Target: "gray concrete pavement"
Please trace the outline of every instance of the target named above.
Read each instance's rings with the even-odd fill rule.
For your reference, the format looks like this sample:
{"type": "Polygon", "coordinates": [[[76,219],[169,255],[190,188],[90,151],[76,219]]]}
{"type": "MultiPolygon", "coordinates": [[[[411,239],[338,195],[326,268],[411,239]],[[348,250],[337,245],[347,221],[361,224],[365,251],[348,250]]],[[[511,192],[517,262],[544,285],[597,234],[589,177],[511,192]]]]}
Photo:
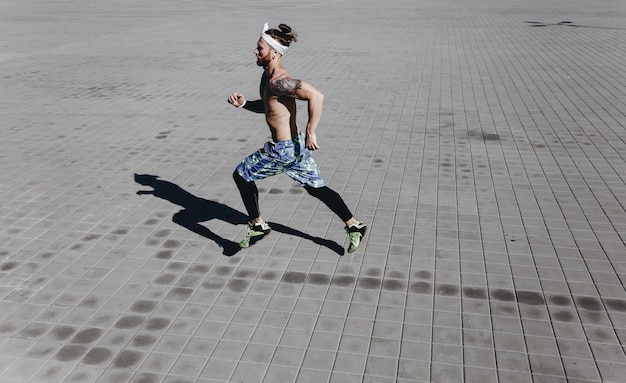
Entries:
{"type": "MultiPolygon", "coordinates": [[[[199,382],[622,382],[626,373],[626,128],[626,7],[622,1],[451,0],[267,2],[251,5],[246,2],[105,0],[5,0],[0,2],[0,355],[0,382],[152,383],[199,382]],[[347,254],[342,222],[285,176],[260,181],[262,213],[272,222],[274,233],[248,250],[233,251],[232,244],[245,235],[244,210],[230,173],[240,160],[268,139],[263,117],[229,107],[225,97],[234,90],[255,97],[261,73],[251,54],[263,24],[290,23],[301,37],[283,59],[293,77],[307,79],[326,94],[325,112],[318,134],[322,148],[314,154],[326,181],[371,228],[361,250],[347,254]]],[[[306,105],[301,103],[300,124],[306,122],[306,105]]]]}

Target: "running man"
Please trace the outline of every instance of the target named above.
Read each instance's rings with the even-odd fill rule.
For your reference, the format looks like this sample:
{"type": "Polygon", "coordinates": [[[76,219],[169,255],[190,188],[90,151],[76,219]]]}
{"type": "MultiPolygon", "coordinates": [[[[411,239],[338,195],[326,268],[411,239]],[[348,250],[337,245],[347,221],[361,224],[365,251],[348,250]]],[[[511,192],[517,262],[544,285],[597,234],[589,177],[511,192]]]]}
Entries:
{"type": "Polygon", "coordinates": [[[273,141],[265,143],[264,147],[244,159],[234,172],[233,176],[250,219],[246,236],[239,244],[244,249],[270,233],[271,229],[261,216],[258,201],[258,190],[254,181],[271,176],[284,173],[303,186],[308,193],[322,201],[343,221],[350,241],[348,252],[354,252],[358,247],[366,231],[366,225],[354,217],[339,194],[325,185],[310,151],[319,149],[315,132],[317,128],[322,114],[324,95],[308,82],[291,78],[280,62],[291,42],[297,42],[297,36],[288,25],[280,24],[278,29],[270,29],[266,23],[255,50],[257,65],[264,68],[260,84],[260,99],[248,102],[242,93],[232,93],[227,100],[233,106],[257,113],[264,113],[273,141]],[[296,125],[296,99],[308,101],[308,121],[305,132],[301,133],[296,125]]]}

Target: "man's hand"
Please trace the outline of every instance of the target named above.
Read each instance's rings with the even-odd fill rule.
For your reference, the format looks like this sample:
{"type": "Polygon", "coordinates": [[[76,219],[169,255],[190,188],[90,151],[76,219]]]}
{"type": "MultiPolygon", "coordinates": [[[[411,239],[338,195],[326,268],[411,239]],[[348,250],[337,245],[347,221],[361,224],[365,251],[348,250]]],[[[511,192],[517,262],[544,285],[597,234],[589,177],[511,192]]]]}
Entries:
{"type": "Polygon", "coordinates": [[[305,145],[307,149],[312,150],[316,150],[320,148],[317,142],[316,134],[314,133],[307,133],[306,136],[305,145]]]}
{"type": "Polygon", "coordinates": [[[245,98],[243,94],[237,93],[232,93],[228,98],[228,102],[234,106],[239,108],[239,107],[243,106],[246,102],[245,98]]]}

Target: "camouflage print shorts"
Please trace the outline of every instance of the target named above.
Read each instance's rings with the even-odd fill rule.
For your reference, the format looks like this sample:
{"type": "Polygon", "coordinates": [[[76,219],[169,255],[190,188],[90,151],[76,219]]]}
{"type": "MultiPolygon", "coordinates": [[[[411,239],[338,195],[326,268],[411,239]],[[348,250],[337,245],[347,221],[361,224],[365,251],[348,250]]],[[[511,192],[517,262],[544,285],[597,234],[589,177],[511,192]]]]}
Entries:
{"type": "Polygon", "coordinates": [[[317,188],[325,186],[324,182],[321,177],[318,167],[311,155],[310,151],[305,146],[305,141],[303,133],[291,140],[275,142],[267,142],[262,149],[245,158],[237,168],[238,173],[247,181],[253,181],[284,173],[303,186],[308,185],[312,187],[317,188]]]}

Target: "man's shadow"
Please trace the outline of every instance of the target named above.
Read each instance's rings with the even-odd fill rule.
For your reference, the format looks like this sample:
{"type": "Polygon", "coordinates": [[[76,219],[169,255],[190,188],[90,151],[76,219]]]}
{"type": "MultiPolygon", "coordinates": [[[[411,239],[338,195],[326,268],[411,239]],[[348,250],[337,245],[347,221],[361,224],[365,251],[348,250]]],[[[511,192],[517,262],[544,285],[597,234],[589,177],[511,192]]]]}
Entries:
{"type": "MultiPolygon", "coordinates": [[[[199,235],[214,241],[223,249],[223,254],[229,256],[234,255],[242,249],[239,244],[222,237],[200,224],[215,218],[234,225],[247,224],[248,217],[239,211],[228,206],[215,201],[200,198],[188,192],[177,185],[168,181],[160,180],[158,176],[145,174],[134,174],[134,180],[141,185],[152,187],[154,190],[137,190],[138,195],[150,194],[182,207],[182,210],[174,214],[172,221],[199,235]]],[[[303,238],[325,247],[342,256],[345,252],[342,246],[335,242],[310,235],[274,222],[267,222],[274,231],[303,238]]]]}

